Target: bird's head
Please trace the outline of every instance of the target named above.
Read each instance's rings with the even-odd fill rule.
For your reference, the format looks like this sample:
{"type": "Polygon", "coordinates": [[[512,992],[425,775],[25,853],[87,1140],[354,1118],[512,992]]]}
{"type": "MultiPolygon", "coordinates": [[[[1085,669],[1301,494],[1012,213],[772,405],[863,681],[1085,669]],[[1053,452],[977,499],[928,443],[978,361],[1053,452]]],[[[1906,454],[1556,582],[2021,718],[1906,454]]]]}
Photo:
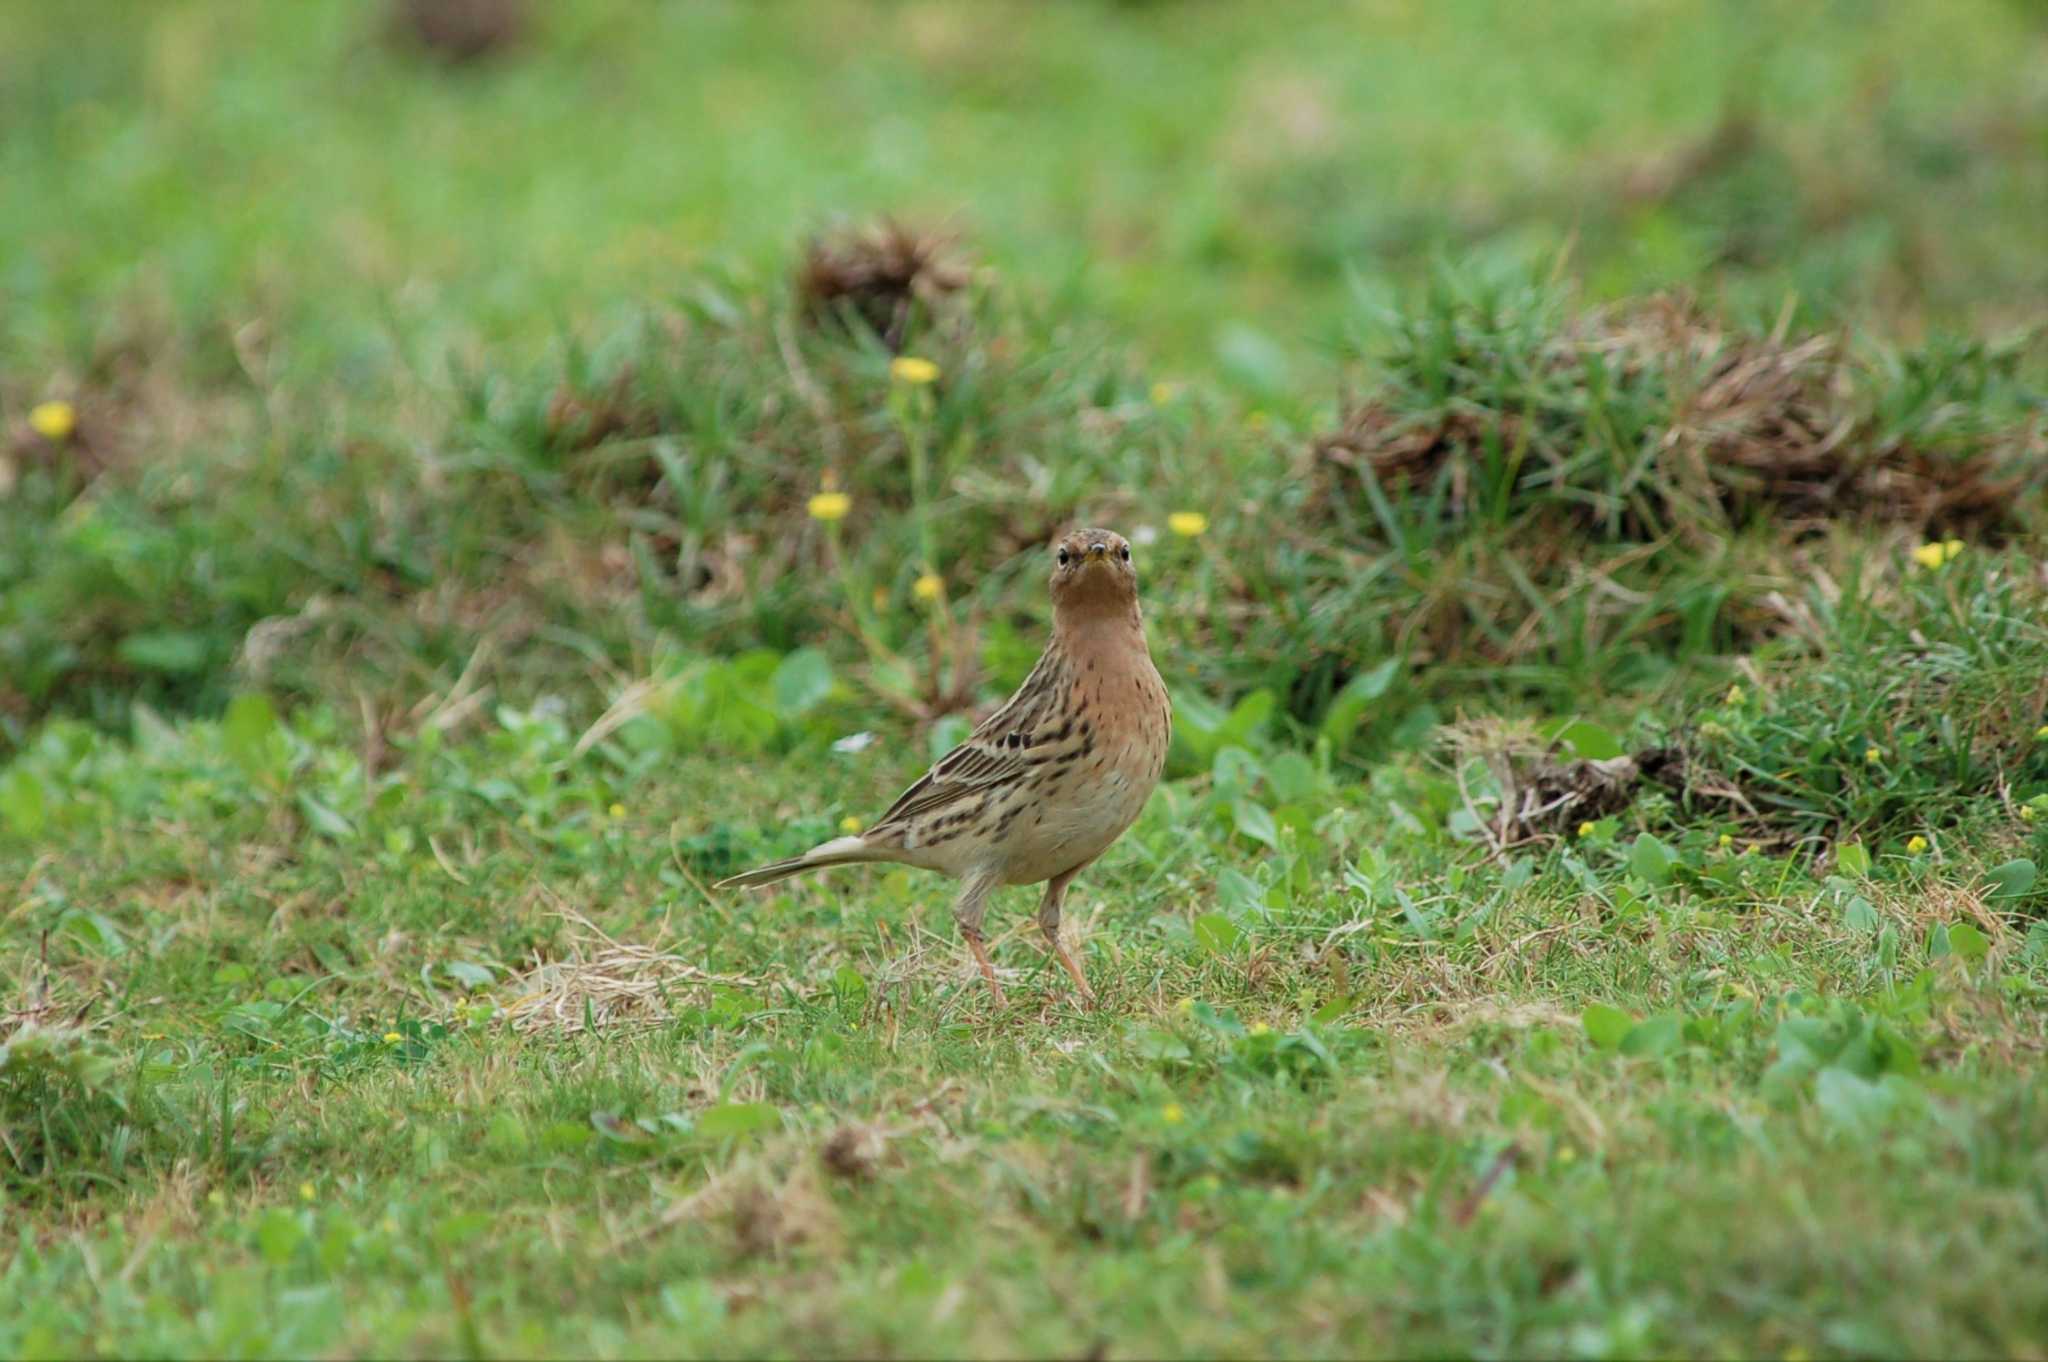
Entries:
{"type": "Polygon", "coordinates": [[[1104,529],[1080,529],[1063,536],[1054,546],[1051,591],[1057,616],[1076,620],[1092,617],[1136,616],[1137,578],[1130,545],[1122,536],[1104,529]]]}

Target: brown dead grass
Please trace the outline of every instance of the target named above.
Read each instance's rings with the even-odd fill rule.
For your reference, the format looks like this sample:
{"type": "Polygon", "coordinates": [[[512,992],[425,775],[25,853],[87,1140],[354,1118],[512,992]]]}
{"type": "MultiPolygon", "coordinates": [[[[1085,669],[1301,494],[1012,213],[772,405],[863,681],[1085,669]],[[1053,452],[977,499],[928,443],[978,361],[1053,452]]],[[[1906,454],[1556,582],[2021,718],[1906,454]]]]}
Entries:
{"type": "Polygon", "coordinates": [[[463,65],[497,55],[517,45],[528,34],[530,17],[526,0],[392,0],[387,20],[387,35],[393,42],[411,48],[450,65],[463,65]]]}
{"type": "MultiPolygon", "coordinates": [[[[1934,449],[1885,436],[1859,405],[1854,374],[1836,337],[1748,336],[1722,328],[1684,299],[1662,297],[1586,315],[1551,342],[1541,361],[1562,378],[1579,372],[1590,354],[1600,357],[1615,389],[1659,384],[1669,393],[1670,416],[1654,438],[1640,487],[1655,514],[1623,517],[1623,537],[1648,540],[1670,528],[1716,532],[1767,515],[1796,535],[1828,521],[1856,521],[1993,539],[2020,527],[2024,493],[2041,487],[2040,462],[2048,447],[2039,428],[2019,428],[1958,438],[1957,447],[1934,449]]],[[[1369,474],[1393,496],[1445,485],[1445,514],[1456,520],[1469,512],[1476,465],[1492,440],[1505,452],[1525,447],[1527,415],[1455,405],[1425,416],[1402,412],[1378,398],[1351,406],[1336,428],[1312,442],[1312,465],[1321,497],[1347,494],[1343,483],[1369,474]]],[[[1517,501],[1547,494],[1529,492],[1526,474],[1517,501]]]]}
{"type": "Polygon", "coordinates": [[[947,232],[916,229],[889,218],[880,222],[815,239],[807,247],[796,274],[795,287],[800,312],[815,324],[842,323],[850,312],[894,350],[901,350],[918,310],[934,315],[972,280],[971,267],[957,255],[957,239],[947,232]]]}

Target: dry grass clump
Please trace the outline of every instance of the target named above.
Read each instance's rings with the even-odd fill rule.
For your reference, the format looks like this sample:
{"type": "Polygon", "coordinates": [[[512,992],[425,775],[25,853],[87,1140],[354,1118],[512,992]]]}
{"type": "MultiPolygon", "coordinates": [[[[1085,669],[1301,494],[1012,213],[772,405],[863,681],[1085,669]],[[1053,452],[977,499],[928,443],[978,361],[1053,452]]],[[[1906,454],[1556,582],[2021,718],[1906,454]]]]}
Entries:
{"type": "Polygon", "coordinates": [[[387,32],[391,39],[453,66],[466,64],[496,55],[518,43],[528,32],[530,18],[526,0],[393,0],[387,19],[387,32]]]}
{"type": "Polygon", "coordinates": [[[715,984],[750,988],[756,981],[744,977],[712,975],[674,954],[649,946],[617,941],[580,914],[565,910],[561,915],[573,928],[566,956],[554,961],[537,961],[531,969],[507,981],[504,1012],[515,1029],[526,1034],[545,1030],[568,1034],[617,1026],[656,1026],[668,1020],[679,993],[701,1000],[704,989],[715,984]]]}
{"type": "Polygon", "coordinates": [[[796,274],[795,287],[800,311],[817,324],[844,323],[850,315],[857,318],[893,351],[901,350],[919,310],[930,316],[972,280],[971,267],[954,253],[958,242],[950,233],[917,230],[891,218],[812,240],[806,248],[796,274]]]}
{"type": "Polygon", "coordinates": [[[1646,782],[1674,790],[1684,788],[1688,767],[1681,749],[1666,745],[1602,760],[1567,758],[1561,743],[1541,741],[1526,725],[1492,717],[1459,721],[1443,730],[1466,806],[1495,851],[1501,851],[1621,812],[1640,795],[1646,782]],[[1473,758],[1483,763],[1492,779],[1495,793],[1482,797],[1469,788],[1465,769],[1473,758]]]}
{"type": "Polygon", "coordinates": [[[2027,496],[2048,487],[2040,458],[2048,449],[2039,426],[1988,428],[1882,420],[1865,390],[1867,377],[1832,336],[1748,336],[1722,327],[1682,299],[1657,298],[1532,329],[1453,313],[1425,320],[1391,362],[1395,381],[1373,399],[1349,408],[1337,428],[1313,442],[1313,460],[1328,495],[1369,476],[1388,498],[1432,498],[1444,519],[1561,509],[1584,530],[1639,543],[1675,531],[1712,533],[1766,517],[1795,533],[1829,521],[1889,524],[1929,532],[1996,538],[2025,524],[2027,496]]]}

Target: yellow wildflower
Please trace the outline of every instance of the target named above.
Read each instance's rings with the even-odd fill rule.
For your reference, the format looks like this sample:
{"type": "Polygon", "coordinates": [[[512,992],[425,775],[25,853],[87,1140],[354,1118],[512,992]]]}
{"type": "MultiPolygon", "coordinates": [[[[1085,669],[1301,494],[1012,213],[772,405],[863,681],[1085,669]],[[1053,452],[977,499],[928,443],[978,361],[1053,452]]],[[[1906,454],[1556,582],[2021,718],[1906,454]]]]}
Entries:
{"type": "Polygon", "coordinates": [[[1577,1157],[1576,1149],[1569,1145],[1564,1145],[1558,1149],[1555,1155],[1555,1162],[1562,1164],[1568,1164],[1575,1161],[1577,1157]]]}
{"type": "Polygon", "coordinates": [[[1589,821],[1582,821],[1578,828],[1578,836],[1583,839],[1593,836],[1597,830],[1596,823],[1589,821]]]}
{"type": "Polygon", "coordinates": [[[1209,519],[1200,511],[1175,511],[1168,516],[1168,525],[1172,532],[1178,536],[1190,538],[1202,535],[1209,527],[1209,519]]]}
{"type": "Polygon", "coordinates": [[[1929,543],[1918,546],[1911,551],[1911,556],[1915,563],[1924,568],[1931,569],[1939,568],[1947,559],[1942,545],[1938,543],[1929,543]]]}
{"type": "Polygon", "coordinates": [[[1725,702],[1728,706],[1739,706],[1744,702],[1745,692],[1739,684],[1733,684],[1728,690],[1725,702]]]}
{"type": "Polygon", "coordinates": [[[1719,835],[1718,842],[1718,846],[1724,850],[1732,846],[1733,840],[1732,835],[1725,832],[1719,835]]]}
{"type": "Polygon", "coordinates": [[[809,498],[807,509],[811,518],[828,523],[837,521],[845,517],[851,509],[851,499],[847,494],[835,491],[823,491],[809,498]]]}
{"type": "Polygon", "coordinates": [[[862,821],[857,816],[847,815],[840,820],[839,826],[842,833],[850,835],[859,833],[863,826],[862,821]]]}
{"type": "Polygon", "coordinates": [[[1925,837],[1916,834],[1907,841],[1905,849],[1909,855],[1918,856],[1927,851],[1929,844],[1925,837]]]}
{"type": "Polygon", "coordinates": [[[928,571],[919,576],[913,584],[913,595],[921,601],[932,602],[939,600],[943,590],[943,579],[936,573],[928,571]]]}
{"type": "Polygon", "coordinates": [[[618,802],[614,802],[609,805],[607,813],[614,820],[623,819],[626,815],[627,811],[624,805],[618,802]]]}
{"type": "Polygon", "coordinates": [[[1169,1102],[1162,1107],[1160,1113],[1162,1120],[1167,1124],[1180,1124],[1184,1119],[1184,1110],[1177,1102],[1169,1102]]]}
{"type": "Polygon", "coordinates": [[[889,370],[892,379],[907,384],[921,386],[934,382],[940,375],[939,367],[930,360],[912,356],[900,356],[891,360],[889,370]]]}
{"type": "Polygon", "coordinates": [[[1248,1034],[1252,1036],[1262,1036],[1270,1033],[1272,1029],[1268,1023],[1261,1021],[1250,1024],[1248,1034]]]}
{"type": "Polygon", "coordinates": [[[2034,821],[2038,816],[2038,812],[2034,806],[2029,804],[2020,806],[2019,815],[2025,821],[2034,821]]]}
{"type": "Polygon", "coordinates": [[[1184,996],[1177,1003],[1177,1010],[1183,1014],[1190,1014],[1194,1008],[1196,1001],[1193,996],[1184,996]]]}
{"type": "Polygon", "coordinates": [[[1752,841],[1746,845],[1742,854],[1745,856],[1753,856],[1759,853],[1760,847],[1759,843],[1752,841]]]}
{"type": "Polygon", "coordinates": [[[398,1031],[389,1031],[383,1035],[383,1041],[388,1045],[396,1045],[402,1042],[403,1036],[398,1031]]]}
{"type": "Polygon", "coordinates": [[[1866,748],[1864,759],[1867,764],[1876,764],[1882,761],[1884,754],[1883,750],[1874,744],[1866,748]]]}
{"type": "Polygon", "coordinates": [[[36,433],[53,442],[60,442],[69,438],[76,429],[76,412],[71,403],[59,399],[38,404],[31,409],[28,420],[31,427],[36,433]]]}
{"type": "Polygon", "coordinates": [[[1940,546],[1943,556],[1943,561],[1951,561],[1958,557],[1964,550],[1965,546],[1964,541],[1952,538],[1942,541],[1940,546]]]}
{"type": "Polygon", "coordinates": [[[316,1194],[314,1186],[311,1182],[301,1182],[299,1189],[299,1194],[302,1200],[309,1202],[315,1200],[316,1194]]]}
{"type": "Polygon", "coordinates": [[[2048,725],[2044,725],[2037,729],[2034,736],[2037,741],[2048,741],[2048,725]]]}

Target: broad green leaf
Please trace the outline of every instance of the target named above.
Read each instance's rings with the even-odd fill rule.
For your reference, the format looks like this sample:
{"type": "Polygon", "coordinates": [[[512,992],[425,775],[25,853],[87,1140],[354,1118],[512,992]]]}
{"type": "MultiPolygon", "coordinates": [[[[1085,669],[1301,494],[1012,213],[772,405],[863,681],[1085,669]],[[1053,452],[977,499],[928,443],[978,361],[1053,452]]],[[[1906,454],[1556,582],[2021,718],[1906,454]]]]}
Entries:
{"type": "Polygon", "coordinates": [[[1860,842],[1851,841],[1840,844],[1836,850],[1836,864],[1842,874],[1858,878],[1868,877],[1871,869],[1871,856],[1860,842]]]}
{"type": "Polygon", "coordinates": [[[487,967],[470,961],[452,961],[444,964],[444,968],[448,975],[470,990],[489,987],[494,981],[494,972],[487,967]]]}
{"type": "Polygon", "coordinates": [[[222,726],[223,741],[229,759],[254,781],[267,782],[275,777],[276,770],[271,743],[279,728],[278,719],[269,699],[261,694],[245,694],[235,698],[228,707],[222,726]]]}
{"type": "Polygon", "coordinates": [[[781,1121],[779,1109],[769,1103],[725,1103],[707,1108],[697,1117],[697,1130],[702,1134],[715,1138],[732,1138],[766,1130],[779,1125],[781,1121]]]}
{"type": "Polygon", "coordinates": [[[1956,923],[1949,926],[1947,936],[1950,951],[1959,958],[1969,962],[1981,961],[1988,952],[1990,943],[1982,931],[1974,925],[1967,923],[1956,923]]]}
{"type": "Polygon", "coordinates": [[[116,651],[121,660],[134,667],[169,674],[190,674],[204,670],[208,663],[210,650],[206,638],[198,634],[180,631],[155,631],[128,635],[121,640],[116,651]]]}
{"type": "Polygon", "coordinates": [[[1620,1009],[1607,1004],[1595,1003],[1587,1006],[1582,1012],[1582,1026],[1589,1040],[1598,1048],[1605,1050],[1617,1050],[1635,1026],[1634,1018],[1620,1009]]]}
{"type": "Polygon", "coordinates": [[[1341,747],[1349,740],[1375,702],[1387,694],[1400,669],[1402,659],[1397,656],[1389,658],[1371,670],[1353,677],[1334,697],[1321,724],[1320,731],[1335,747],[1341,747]]]}
{"type": "Polygon", "coordinates": [[[1309,800],[1315,793],[1319,784],[1319,775],[1313,762],[1304,754],[1290,749],[1273,755],[1265,764],[1266,778],[1275,797],[1282,803],[1293,803],[1309,800]]]}
{"type": "Polygon", "coordinates": [[[322,835],[338,841],[353,840],[356,834],[353,826],[348,819],[324,802],[309,794],[301,793],[296,800],[297,806],[311,828],[322,835]]]}
{"type": "Polygon", "coordinates": [[[1654,886],[1668,883],[1676,858],[1669,847],[1651,833],[1642,833],[1636,838],[1631,850],[1629,863],[1631,872],[1646,883],[1654,886]]]}
{"type": "Polygon", "coordinates": [[[1234,824],[1239,833],[1270,848],[1278,848],[1277,827],[1272,813],[1255,801],[1247,798],[1240,798],[1234,801],[1232,808],[1234,824]]]}
{"type": "Polygon", "coordinates": [[[16,768],[0,778],[0,820],[20,836],[30,838],[40,835],[47,824],[47,806],[43,788],[39,780],[27,770],[16,768]]]}
{"type": "Polygon", "coordinates": [[[1632,1056],[1659,1056],[1673,1053],[1681,1047],[1683,1038],[1683,1024],[1681,1019],[1675,1016],[1666,1015],[1649,1018],[1633,1026],[1621,1040],[1618,1047],[1620,1054],[1632,1056]]]}
{"type": "Polygon", "coordinates": [[[2025,897],[2033,888],[2038,876],[2036,864],[2031,859],[2018,858],[2006,862],[1988,871],[1986,877],[1991,888],[1988,898],[1996,899],[2025,897]]]}
{"type": "Polygon", "coordinates": [[[799,717],[814,708],[828,697],[833,687],[833,676],[829,660],[824,652],[815,648],[799,648],[783,659],[774,672],[772,685],[777,711],[785,718],[799,717]]]}
{"type": "Polygon", "coordinates": [[[1578,720],[1561,724],[1549,730],[1546,735],[1549,740],[1563,744],[1577,757],[1584,760],[1610,760],[1624,755],[1625,749],[1619,739],[1609,731],[1588,721],[1578,720]]]}
{"type": "Polygon", "coordinates": [[[259,1251],[266,1262],[273,1266],[284,1266],[290,1262],[305,1236],[296,1214],[282,1208],[271,1208],[264,1213],[258,1224],[256,1235],[259,1251]]]}
{"type": "Polygon", "coordinates": [[[1217,913],[1199,915],[1192,924],[1192,932],[1198,944],[1211,954],[1220,955],[1228,954],[1242,938],[1242,932],[1229,918],[1217,913]]]}

